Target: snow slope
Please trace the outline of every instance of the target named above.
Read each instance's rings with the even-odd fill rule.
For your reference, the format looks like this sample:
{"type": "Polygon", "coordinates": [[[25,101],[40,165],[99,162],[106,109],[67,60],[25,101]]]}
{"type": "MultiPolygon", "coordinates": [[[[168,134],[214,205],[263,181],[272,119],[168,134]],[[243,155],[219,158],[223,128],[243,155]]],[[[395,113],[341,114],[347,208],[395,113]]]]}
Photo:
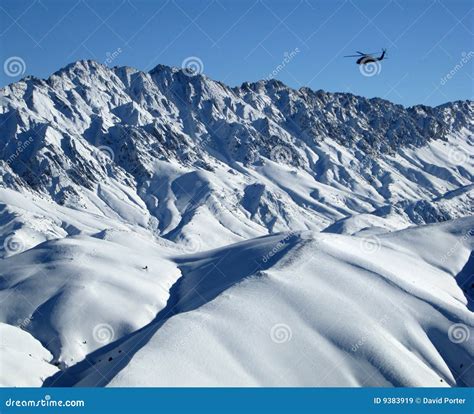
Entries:
{"type": "Polygon", "coordinates": [[[267,236],[211,251],[174,259],[183,274],[172,287],[167,305],[149,325],[93,353],[83,362],[49,379],[47,385],[71,386],[295,386],[473,386],[474,315],[471,310],[474,303],[462,289],[468,289],[472,298],[473,286],[460,286],[456,277],[467,264],[473,248],[474,218],[420,227],[368,238],[307,232],[267,236]]]}
{"type": "MultiPolygon", "coordinates": [[[[8,324],[0,323],[0,386],[5,387],[38,387],[42,385],[44,380],[58,371],[57,367],[51,364],[52,356],[49,351],[42,346],[39,341],[35,339],[30,335],[19,328],[8,324]]],[[[29,321],[21,321],[20,319],[19,324],[25,324],[29,321]]]]}

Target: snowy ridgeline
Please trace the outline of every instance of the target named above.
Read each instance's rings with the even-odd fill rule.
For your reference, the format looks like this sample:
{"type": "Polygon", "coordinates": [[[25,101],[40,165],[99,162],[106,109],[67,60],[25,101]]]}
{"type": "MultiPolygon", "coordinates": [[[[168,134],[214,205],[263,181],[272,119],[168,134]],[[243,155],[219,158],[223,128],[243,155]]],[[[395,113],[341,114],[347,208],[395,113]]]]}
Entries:
{"type": "MultiPolygon", "coordinates": [[[[321,230],[339,220],[358,216],[343,226],[352,233],[375,224],[387,229],[397,229],[413,224],[432,223],[469,215],[472,211],[474,104],[469,101],[459,101],[432,108],[420,105],[406,108],[378,98],[370,99],[347,94],[289,88],[275,80],[244,84],[240,87],[232,88],[203,76],[160,65],[147,74],[125,66],[110,68],[92,61],[79,61],[42,80],[30,77],[1,89],[0,110],[0,186],[26,192],[59,204],[138,226],[180,244],[210,248],[278,231],[321,230]],[[212,230],[214,237],[201,237],[212,230]]],[[[75,230],[62,228],[63,233],[74,234],[75,230]]]]}
{"type": "Polygon", "coordinates": [[[405,108],[387,101],[302,89],[295,91],[276,81],[258,82],[233,89],[201,75],[191,75],[160,65],[148,74],[129,68],[109,68],[91,61],[79,61],[44,80],[28,78],[0,90],[0,291],[1,385],[26,386],[55,385],[68,386],[221,386],[300,386],[474,386],[473,241],[473,102],[453,102],[434,108],[420,106],[405,108]]]}

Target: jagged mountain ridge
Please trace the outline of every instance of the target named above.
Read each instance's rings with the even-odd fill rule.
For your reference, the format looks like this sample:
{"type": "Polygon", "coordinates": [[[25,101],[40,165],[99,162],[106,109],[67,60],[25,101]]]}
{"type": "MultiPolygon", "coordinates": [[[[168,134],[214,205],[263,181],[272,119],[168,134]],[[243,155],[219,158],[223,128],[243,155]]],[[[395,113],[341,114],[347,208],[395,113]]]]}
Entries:
{"type": "MultiPolygon", "coordinates": [[[[138,224],[175,241],[187,240],[196,232],[192,229],[200,210],[205,209],[217,218],[216,228],[225,228],[227,242],[276,231],[300,229],[321,229],[336,221],[355,214],[364,214],[403,201],[433,200],[472,183],[472,138],[474,105],[469,101],[459,101],[432,108],[420,105],[408,108],[378,98],[368,99],[348,94],[313,91],[308,88],[294,90],[275,80],[248,83],[232,88],[204,76],[160,65],[148,73],[127,67],[108,67],[93,61],[78,61],[60,70],[46,80],[29,77],[1,89],[1,130],[2,186],[36,192],[58,203],[107,216],[111,214],[127,222],[138,224]],[[243,221],[249,229],[242,231],[237,224],[243,221]]],[[[455,209],[448,219],[464,215],[455,209]]]]}
{"type": "Polygon", "coordinates": [[[471,386],[474,380],[468,361],[472,361],[472,219],[473,211],[473,102],[453,102],[434,108],[419,106],[407,108],[382,100],[287,87],[278,81],[262,81],[231,88],[206,77],[159,65],[148,74],[131,68],[110,68],[92,61],[79,61],[42,80],[29,77],[0,90],[0,298],[4,375],[0,377],[0,385],[77,385],[178,385],[471,386]],[[328,377],[339,354],[345,363],[328,377]],[[277,327],[287,334],[285,341],[273,334],[277,327]],[[310,355],[310,360],[294,361],[293,356],[310,355]],[[278,371],[289,373],[283,380],[274,374],[278,371]]]}

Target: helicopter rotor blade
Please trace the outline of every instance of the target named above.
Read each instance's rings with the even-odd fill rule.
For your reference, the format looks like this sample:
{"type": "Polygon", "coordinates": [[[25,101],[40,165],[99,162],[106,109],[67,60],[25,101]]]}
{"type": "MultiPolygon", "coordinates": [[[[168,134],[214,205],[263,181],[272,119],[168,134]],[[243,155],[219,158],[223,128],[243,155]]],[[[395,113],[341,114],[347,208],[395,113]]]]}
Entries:
{"type": "Polygon", "coordinates": [[[359,53],[365,56],[371,56],[373,55],[383,53],[379,51],[375,52],[367,53],[356,52],[359,53]]]}
{"type": "Polygon", "coordinates": [[[380,52],[364,53],[359,51],[356,51],[357,55],[347,55],[343,57],[374,57],[372,56],[380,53],[382,52],[380,52]]]}

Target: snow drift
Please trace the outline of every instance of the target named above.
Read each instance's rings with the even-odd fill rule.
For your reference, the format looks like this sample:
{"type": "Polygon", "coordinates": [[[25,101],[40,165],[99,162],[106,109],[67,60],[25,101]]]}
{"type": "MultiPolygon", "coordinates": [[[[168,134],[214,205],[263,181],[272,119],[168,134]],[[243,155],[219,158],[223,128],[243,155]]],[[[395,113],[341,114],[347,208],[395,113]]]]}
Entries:
{"type": "Polygon", "coordinates": [[[468,218],[448,223],[421,227],[367,238],[329,234],[301,233],[268,236],[211,251],[173,259],[183,274],[171,288],[167,305],[150,324],[98,350],[76,365],[51,377],[46,385],[62,386],[268,386],[473,386],[472,354],[474,347],[473,285],[458,276],[474,271],[470,257],[473,247],[474,219],[468,218]]]}

